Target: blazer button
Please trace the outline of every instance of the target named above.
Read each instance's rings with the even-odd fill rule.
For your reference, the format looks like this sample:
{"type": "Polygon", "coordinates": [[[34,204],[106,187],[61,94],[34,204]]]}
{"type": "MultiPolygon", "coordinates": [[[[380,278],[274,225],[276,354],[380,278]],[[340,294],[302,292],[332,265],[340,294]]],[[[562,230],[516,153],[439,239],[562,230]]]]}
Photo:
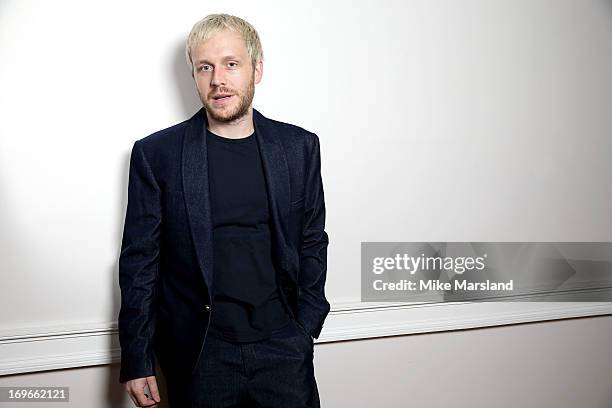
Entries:
{"type": "Polygon", "coordinates": [[[209,304],[205,304],[204,309],[206,312],[210,312],[210,308],[211,309],[209,304]]]}

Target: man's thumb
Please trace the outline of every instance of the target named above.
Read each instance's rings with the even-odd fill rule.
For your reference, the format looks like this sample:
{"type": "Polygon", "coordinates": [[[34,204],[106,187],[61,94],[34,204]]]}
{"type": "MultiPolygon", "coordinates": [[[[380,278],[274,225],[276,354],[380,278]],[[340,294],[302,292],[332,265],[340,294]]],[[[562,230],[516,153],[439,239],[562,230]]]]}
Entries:
{"type": "Polygon", "coordinates": [[[147,377],[147,382],[152,395],[151,396],[154,401],[158,403],[159,403],[161,399],[160,397],[158,388],[155,376],[149,376],[151,377],[147,377]]]}

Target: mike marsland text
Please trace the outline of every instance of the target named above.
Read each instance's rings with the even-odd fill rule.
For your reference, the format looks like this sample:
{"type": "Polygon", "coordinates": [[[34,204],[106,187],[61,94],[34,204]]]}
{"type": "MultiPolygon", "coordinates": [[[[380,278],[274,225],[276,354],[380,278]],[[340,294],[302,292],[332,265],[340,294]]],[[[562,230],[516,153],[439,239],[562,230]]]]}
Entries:
{"type": "Polygon", "coordinates": [[[483,282],[472,282],[465,279],[461,280],[457,279],[452,282],[442,282],[438,280],[419,280],[418,282],[407,280],[401,280],[397,282],[384,282],[381,280],[373,280],[373,286],[374,290],[381,291],[469,291],[513,291],[513,279],[506,282],[498,282],[487,280],[483,282]]]}

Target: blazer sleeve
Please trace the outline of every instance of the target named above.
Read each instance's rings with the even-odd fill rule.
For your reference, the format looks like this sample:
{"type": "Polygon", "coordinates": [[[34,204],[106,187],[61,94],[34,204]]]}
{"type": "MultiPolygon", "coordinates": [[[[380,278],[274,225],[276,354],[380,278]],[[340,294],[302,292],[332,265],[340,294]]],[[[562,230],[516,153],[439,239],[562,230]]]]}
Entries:
{"type": "Polygon", "coordinates": [[[121,352],[121,365],[119,382],[123,383],[129,380],[155,375],[155,360],[153,348],[153,337],[155,330],[156,293],[159,259],[159,240],[161,217],[160,189],[139,141],[136,141],[132,148],[129,167],[128,200],[119,261],[119,282],[121,294],[121,304],[118,320],[118,327],[121,352]]]}
{"type": "Polygon", "coordinates": [[[326,280],[328,236],[325,230],[325,220],[326,214],[323,185],[321,174],[321,162],[319,138],[316,134],[312,134],[309,162],[306,173],[305,189],[304,226],[299,253],[299,263],[300,267],[298,280],[297,319],[313,338],[318,338],[322,329],[324,321],[330,310],[330,305],[326,298],[324,288],[326,280]]]}

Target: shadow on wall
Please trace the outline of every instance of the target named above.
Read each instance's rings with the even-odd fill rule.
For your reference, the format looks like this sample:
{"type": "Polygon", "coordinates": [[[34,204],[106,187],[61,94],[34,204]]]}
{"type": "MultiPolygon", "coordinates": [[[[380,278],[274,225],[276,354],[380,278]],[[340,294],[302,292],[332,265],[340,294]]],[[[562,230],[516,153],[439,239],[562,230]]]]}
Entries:
{"type": "Polygon", "coordinates": [[[181,101],[182,105],[181,110],[184,114],[184,119],[188,119],[202,107],[202,103],[197,92],[194,79],[192,77],[190,71],[191,67],[186,59],[184,42],[177,45],[172,64],[172,72],[176,85],[175,89],[178,93],[176,100],[181,101]]]}

